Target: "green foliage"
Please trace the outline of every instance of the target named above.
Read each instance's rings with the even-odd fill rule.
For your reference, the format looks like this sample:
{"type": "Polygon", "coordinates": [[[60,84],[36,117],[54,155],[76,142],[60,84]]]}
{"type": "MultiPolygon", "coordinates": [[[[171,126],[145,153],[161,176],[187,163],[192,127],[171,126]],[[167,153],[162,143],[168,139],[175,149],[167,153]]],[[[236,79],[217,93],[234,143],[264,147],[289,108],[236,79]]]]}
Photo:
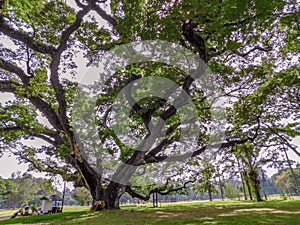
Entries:
{"type": "Polygon", "coordinates": [[[281,194],[284,198],[288,197],[290,195],[294,195],[294,194],[298,195],[297,190],[295,186],[298,185],[298,189],[300,185],[300,169],[299,163],[294,170],[294,171],[296,178],[297,184],[295,184],[295,181],[290,169],[285,169],[281,171],[274,175],[273,176],[275,180],[275,183],[279,189],[281,194]]]}
{"type": "Polygon", "coordinates": [[[4,197],[4,198],[8,196],[8,195],[15,194],[17,190],[17,186],[16,185],[12,180],[4,179],[3,180],[0,176],[0,198],[3,197],[4,197]]]}
{"type": "Polygon", "coordinates": [[[58,151],[60,155],[64,158],[64,157],[68,157],[70,153],[70,146],[68,146],[64,144],[63,144],[59,146],[58,151]]]}
{"type": "Polygon", "coordinates": [[[83,206],[87,204],[88,203],[92,202],[92,198],[90,194],[89,190],[88,190],[84,187],[77,187],[75,190],[74,195],[76,199],[77,199],[81,206],[83,206]]]}
{"type": "Polygon", "coordinates": [[[25,204],[39,204],[39,199],[44,196],[49,196],[57,191],[53,188],[53,183],[51,180],[43,178],[35,178],[31,176],[26,175],[22,175],[22,177],[20,173],[18,174],[12,174],[12,178],[6,179],[0,179],[0,199],[2,200],[1,207],[10,208],[16,208],[20,207],[25,204]]]}
{"type": "MultiPolygon", "coordinates": [[[[122,114],[121,116],[125,116],[128,121],[125,121],[125,118],[119,119],[108,116],[104,122],[101,116],[98,121],[98,126],[100,138],[103,144],[110,143],[111,137],[114,141],[116,145],[109,145],[110,147],[106,150],[112,155],[120,151],[120,158],[123,163],[131,157],[135,149],[129,145],[126,146],[119,138],[122,135],[128,134],[128,130],[124,129],[125,122],[128,122],[130,131],[134,139],[144,137],[146,132],[145,121],[141,116],[148,111],[153,111],[152,118],[152,122],[159,118],[162,112],[171,106],[165,103],[165,100],[155,96],[152,96],[153,93],[164,93],[167,87],[163,85],[160,87],[150,82],[138,87],[132,86],[131,91],[132,98],[135,99],[140,98],[137,102],[141,108],[138,112],[131,110],[128,116],[122,114]],[[112,125],[110,127],[105,125],[109,120],[112,125]]],[[[124,86],[128,84],[131,81],[135,81],[140,78],[146,78],[146,77],[155,79],[156,77],[167,78],[179,85],[183,84],[186,74],[179,68],[156,62],[144,62],[130,65],[120,70],[102,86],[104,94],[98,95],[97,104],[101,112],[106,111],[113,102],[124,86]]],[[[191,97],[195,105],[200,118],[210,117],[209,104],[207,101],[198,101],[203,95],[202,90],[194,90],[191,97]]],[[[165,121],[166,125],[174,127],[174,131],[165,137],[169,139],[169,140],[178,138],[181,134],[180,127],[180,118],[178,114],[175,114],[165,121]]],[[[119,111],[122,112],[123,110],[119,105],[119,111]]],[[[199,140],[200,143],[205,140],[199,140]]]]}
{"type": "Polygon", "coordinates": [[[227,182],[225,185],[225,189],[226,197],[231,198],[229,199],[236,198],[240,198],[241,194],[240,192],[241,190],[237,187],[233,185],[231,184],[233,183],[227,182]]]}
{"type": "Polygon", "coordinates": [[[28,25],[32,31],[33,35],[41,42],[47,42],[56,45],[59,43],[59,37],[63,30],[73,23],[75,19],[75,11],[70,7],[63,1],[56,1],[36,0],[32,1],[28,0],[24,0],[20,1],[16,0],[9,0],[5,6],[4,12],[5,16],[15,23],[21,30],[24,25],[24,23],[28,25]]]}
{"type": "Polygon", "coordinates": [[[81,43],[85,45],[85,47],[91,51],[91,52],[95,51],[94,54],[103,46],[103,43],[109,43],[111,40],[110,32],[102,29],[99,29],[98,25],[96,21],[91,22],[85,21],[76,36],[81,43]]]}
{"type": "MultiPolygon", "coordinates": [[[[136,102],[142,107],[138,112],[131,110],[128,120],[129,130],[124,129],[125,120],[118,121],[113,115],[105,121],[101,118],[78,125],[75,120],[71,126],[72,116],[77,113],[85,117],[92,114],[89,99],[82,100],[82,111],[71,113],[74,102],[74,95],[78,86],[74,79],[76,64],[75,58],[80,52],[90,65],[116,46],[133,41],[158,39],[181,44],[199,55],[204,52],[209,61],[208,65],[216,77],[214,84],[231,99],[227,109],[228,115],[228,127],[225,140],[252,140],[240,145],[236,145],[229,154],[239,157],[247,168],[253,172],[261,165],[273,161],[278,161],[279,151],[269,152],[267,146],[278,146],[278,134],[283,136],[287,142],[299,135],[299,69],[295,62],[299,45],[298,2],[281,0],[251,0],[169,1],[159,0],[137,1],[109,1],[111,15],[101,16],[110,26],[103,26],[92,13],[79,18],[90,9],[95,10],[96,5],[91,5],[86,8],[78,10],[72,7],[67,1],[41,0],[1,0],[0,11],[1,23],[8,25],[2,33],[14,42],[13,47],[0,45],[1,50],[0,73],[1,91],[14,93],[15,100],[0,105],[0,152],[10,150],[23,162],[30,161],[32,164],[30,168],[61,175],[69,179],[79,178],[72,169],[79,168],[71,164],[71,154],[77,145],[74,141],[74,128],[76,124],[83,129],[96,122],[101,144],[96,136],[93,141],[96,149],[88,149],[88,153],[96,153],[107,150],[98,161],[104,164],[109,164],[108,159],[115,157],[112,162],[127,162],[134,154],[134,144],[132,140],[143,140],[170,104],[155,96],[143,98],[136,102]],[[48,143],[40,148],[24,145],[24,140],[39,138],[48,143]],[[192,28],[191,39],[197,40],[199,44],[191,42],[183,33],[183,26],[188,20],[192,28]],[[129,141],[123,138],[128,133],[132,134],[129,141]],[[282,124],[283,119],[294,120],[286,124],[282,124]],[[151,112],[147,122],[145,112],[151,112]],[[41,119],[40,115],[47,119],[46,125],[41,119]],[[266,153],[267,157],[260,159],[262,153],[266,153]],[[44,50],[49,48],[52,50],[46,54],[44,50]]],[[[188,75],[181,69],[160,63],[144,62],[121,68],[106,84],[100,84],[105,88],[98,97],[97,112],[103,116],[124,86],[131,82],[145,77],[166,78],[182,86],[188,75]]],[[[196,149],[205,145],[209,137],[209,125],[213,112],[203,90],[198,90],[196,85],[192,85],[189,93],[200,119],[200,137],[196,149]]],[[[177,113],[164,121],[170,129],[164,138],[171,142],[177,140],[182,133],[181,119],[177,113]]],[[[134,94],[130,97],[149,96],[154,89],[162,90],[151,84],[142,88],[132,87],[134,94]]],[[[213,165],[205,165],[200,181],[209,185],[215,172],[213,165]]],[[[159,152],[160,156],[177,155],[179,151],[173,144],[166,146],[159,152]]],[[[195,159],[188,165],[197,167],[203,165],[195,159]]],[[[89,137],[90,133],[80,132],[83,141],[89,137]]],[[[191,172],[187,165],[186,172],[191,172]]],[[[86,4],[92,1],[82,1],[86,4]]],[[[97,4],[102,9],[103,4],[97,4]]],[[[183,182],[183,178],[177,182],[183,182]]]]}

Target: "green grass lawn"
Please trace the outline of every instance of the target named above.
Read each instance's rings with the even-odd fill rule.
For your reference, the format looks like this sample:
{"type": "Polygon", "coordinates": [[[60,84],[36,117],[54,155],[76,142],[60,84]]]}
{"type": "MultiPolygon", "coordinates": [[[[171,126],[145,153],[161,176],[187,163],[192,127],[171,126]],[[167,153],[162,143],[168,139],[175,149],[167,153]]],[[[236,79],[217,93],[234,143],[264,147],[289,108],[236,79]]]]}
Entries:
{"type": "Polygon", "coordinates": [[[19,218],[0,221],[0,224],[51,224],[55,225],[62,224],[76,224],[92,225],[96,224],[103,225],[118,225],[122,224],[131,225],[142,225],[146,224],[157,225],[176,225],[215,224],[232,224],[236,225],[241,224],[253,225],[260,224],[281,224],[296,225],[300,224],[300,200],[271,200],[258,203],[247,201],[223,201],[178,203],[162,204],[162,207],[156,208],[151,208],[150,205],[136,205],[138,206],[129,205],[123,206],[121,210],[113,210],[90,213],[88,207],[66,207],[63,213],[58,214],[34,216],[23,218],[19,218]]]}

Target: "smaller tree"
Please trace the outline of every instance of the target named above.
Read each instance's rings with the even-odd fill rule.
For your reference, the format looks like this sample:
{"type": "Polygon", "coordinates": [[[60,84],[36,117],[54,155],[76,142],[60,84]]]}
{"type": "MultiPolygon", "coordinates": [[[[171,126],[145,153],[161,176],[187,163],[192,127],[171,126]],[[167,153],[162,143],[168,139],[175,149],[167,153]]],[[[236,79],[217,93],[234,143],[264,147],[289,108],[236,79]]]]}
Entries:
{"type": "MultiPolygon", "coordinates": [[[[282,195],[282,196],[286,197],[288,195],[294,194],[298,195],[297,187],[295,185],[298,185],[296,184],[295,184],[294,177],[290,169],[286,169],[279,172],[279,173],[274,175],[275,177],[275,183],[279,189],[282,195]]],[[[299,165],[293,170],[295,177],[296,175],[297,183],[300,178],[300,166],[299,165]]]]}
{"type": "Polygon", "coordinates": [[[230,181],[229,181],[225,183],[225,189],[226,197],[231,198],[229,199],[234,198],[239,198],[240,196],[241,189],[240,187],[235,185],[230,181]]]}
{"type": "Polygon", "coordinates": [[[243,171],[243,177],[245,181],[247,188],[248,188],[250,200],[252,200],[252,193],[251,189],[253,189],[255,196],[257,201],[262,201],[261,195],[260,192],[260,184],[259,175],[260,165],[264,163],[264,159],[260,157],[260,149],[256,147],[255,147],[253,143],[252,143],[247,142],[243,144],[235,147],[236,149],[236,155],[241,159],[243,166],[244,170],[243,171]]]}
{"type": "Polygon", "coordinates": [[[8,196],[6,195],[12,194],[16,192],[16,188],[17,188],[15,183],[12,181],[8,179],[2,179],[0,176],[0,196],[3,197],[8,196]]]}
{"type": "Polygon", "coordinates": [[[77,187],[74,194],[75,198],[79,201],[80,205],[83,206],[87,204],[88,206],[91,201],[92,203],[92,197],[89,191],[90,190],[88,190],[84,187],[77,187]]]}
{"type": "Polygon", "coordinates": [[[209,197],[209,200],[212,201],[213,199],[212,195],[214,194],[212,193],[218,193],[214,178],[216,174],[216,169],[212,163],[211,163],[210,159],[206,157],[207,158],[202,159],[201,162],[203,166],[203,168],[201,171],[201,176],[198,181],[198,185],[196,185],[196,190],[197,188],[198,192],[203,193],[207,192],[209,197]]]}
{"type": "Polygon", "coordinates": [[[3,202],[3,207],[8,208],[16,208],[20,207],[25,204],[32,204],[36,205],[39,203],[39,199],[43,196],[47,196],[53,194],[53,193],[57,194],[57,192],[53,186],[52,181],[44,178],[35,178],[30,175],[26,174],[21,175],[21,173],[13,173],[11,178],[4,180],[0,178],[0,192],[5,195],[2,196],[3,202]],[[4,193],[2,192],[4,185],[2,184],[6,184],[4,193]]]}

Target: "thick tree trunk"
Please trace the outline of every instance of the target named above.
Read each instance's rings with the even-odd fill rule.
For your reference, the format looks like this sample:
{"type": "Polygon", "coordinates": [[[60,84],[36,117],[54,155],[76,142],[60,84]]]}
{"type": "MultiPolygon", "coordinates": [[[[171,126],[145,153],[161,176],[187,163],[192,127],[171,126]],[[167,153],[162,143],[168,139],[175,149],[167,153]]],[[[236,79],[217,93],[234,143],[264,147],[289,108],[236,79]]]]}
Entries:
{"type": "MultiPolygon", "coordinates": [[[[80,152],[77,152],[78,155],[73,155],[72,164],[80,171],[83,181],[83,185],[89,189],[93,200],[91,210],[98,211],[105,209],[119,209],[119,200],[122,195],[126,192],[126,186],[112,181],[105,188],[101,182],[102,180],[101,171],[99,172],[89,165],[88,161],[82,156],[80,152]]],[[[74,149],[78,148],[74,143],[74,149]]]]}
{"type": "MultiPolygon", "coordinates": [[[[98,180],[93,182],[97,183],[95,185],[91,185],[90,190],[93,200],[91,210],[95,211],[99,211],[103,210],[105,205],[104,200],[104,191],[101,185],[100,180],[99,178],[98,180]]],[[[94,181],[89,181],[92,182],[94,181]]]]}
{"type": "Polygon", "coordinates": [[[104,197],[106,193],[102,186],[101,181],[101,175],[89,165],[89,164],[84,158],[81,160],[76,159],[76,165],[82,176],[83,183],[79,185],[82,185],[89,189],[90,192],[93,199],[92,204],[91,210],[98,211],[103,210],[105,205],[105,199],[104,197]]]}
{"type": "Polygon", "coordinates": [[[120,209],[119,202],[119,200],[126,190],[126,186],[113,182],[111,182],[107,187],[106,189],[102,189],[104,188],[99,184],[95,190],[91,190],[92,195],[93,199],[93,202],[91,210],[95,211],[99,211],[105,209],[120,209]]]}
{"type": "Polygon", "coordinates": [[[249,172],[249,176],[252,187],[253,187],[257,202],[258,201],[263,201],[261,197],[260,190],[260,182],[258,178],[258,174],[256,170],[252,170],[249,172]]]}
{"type": "Polygon", "coordinates": [[[104,193],[105,209],[119,209],[119,200],[126,190],[126,186],[121,184],[116,183],[112,181],[111,181],[107,188],[105,189],[104,193]]]}

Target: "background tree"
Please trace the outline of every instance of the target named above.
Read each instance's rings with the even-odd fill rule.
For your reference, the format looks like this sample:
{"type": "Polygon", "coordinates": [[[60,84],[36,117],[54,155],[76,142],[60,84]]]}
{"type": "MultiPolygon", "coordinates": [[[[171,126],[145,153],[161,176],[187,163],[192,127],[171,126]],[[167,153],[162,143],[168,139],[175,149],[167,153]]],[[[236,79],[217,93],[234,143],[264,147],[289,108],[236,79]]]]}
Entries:
{"type": "MultiPolygon", "coordinates": [[[[278,172],[278,173],[274,175],[275,179],[275,183],[279,189],[282,195],[283,196],[290,195],[294,195],[294,194],[298,195],[297,184],[295,184],[294,177],[290,169],[285,169],[278,172]]],[[[299,164],[295,170],[294,169],[297,180],[299,180],[299,164]]]]}
{"type": "Polygon", "coordinates": [[[201,161],[202,166],[203,164],[203,170],[202,168],[201,173],[202,177],[199,180],[199,185],[197,185],[199,189],[200,193],[207,192],[209,197],[209,200],[212,201],[213,199],[212,195],[214,194],[212,193],[218,193],[217,187],[217,183],[215,182],[214,178],[216,175],[216,169],[210,161],[209,160],[211,159],[206,158],[201,161]]]}
{"type": "Polygon", "coordinates": [[[40,198],[44,196],[49,196],[53,194],[57,194],[62,195],[56,191],[51,182],[53,181],[43,178],[35,178],[30,175],[26,174],[21,175],[21,173],[13,173],[10,179],[1,179],[1,184],[6,184],[1,196],[2,201],[1,208],[18,208],[26,204],[38,205],[40,202],[40,198]]]}
{"type": "Polygon", "coordinates": [[[76,205],[80,205],[80,202],[78,202],[75,196],[75,189],[72,190],[66,187],[65,194],[64,206],[65,205],[71,205],[69,206],[76,205]]]}
{"type": "Polygon", "coordinates": [[[85,205],[89,205],[91,201],[92,203],[92,198],[90,194],[89,190],[84,187],[77,187],[75,190],[74,195],[76,198],[80,203],[80,205],[84,206],[85,205]]]}
{"type": "Polygon", "coordinates": [[[10,196],[15,194],[17,191],[17,186],[13,181],[6,179],[4,179],[0,178],[0,208],[5,208],[6,203],[7,199],[9,199],[10,196]]]}
{"type": "Polygon", "coordinates": [[[225,189],[226,197],[231,199],[233,198],[235,199],[240,198],[241,191],[240,187],[235,184],[231,181],[229,181],[225,183],[225,189]]]}

